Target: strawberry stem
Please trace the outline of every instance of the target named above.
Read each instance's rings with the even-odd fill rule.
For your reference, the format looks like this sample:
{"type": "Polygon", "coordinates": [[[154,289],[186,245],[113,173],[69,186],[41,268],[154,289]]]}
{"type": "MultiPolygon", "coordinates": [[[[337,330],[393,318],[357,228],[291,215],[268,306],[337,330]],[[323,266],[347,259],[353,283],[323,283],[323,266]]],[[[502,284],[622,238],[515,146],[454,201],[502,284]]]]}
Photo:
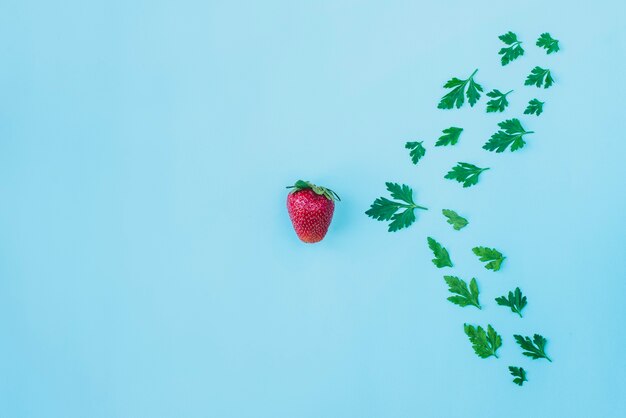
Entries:
{"type": "Polygon", "coordinates": [[[299,180],[292,186],[287,186],[286,189],[294,189],[289,192],[294,193],[302,190],[309,189],[313,190],[316,194],[325,196],[327,199],[341,201],[340,197],[332,190],[321,186],[318,186],[308,181],[299,180]]]}

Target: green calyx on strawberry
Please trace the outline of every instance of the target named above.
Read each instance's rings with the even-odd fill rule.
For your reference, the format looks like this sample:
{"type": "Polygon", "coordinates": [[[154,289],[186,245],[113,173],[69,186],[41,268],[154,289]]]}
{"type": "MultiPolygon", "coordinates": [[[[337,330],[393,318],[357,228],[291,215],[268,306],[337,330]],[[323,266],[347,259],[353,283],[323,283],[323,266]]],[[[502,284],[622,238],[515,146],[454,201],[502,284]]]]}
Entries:
{"type": "Polygon", "coordinates": [[[287,189],[294,189],[289,193],[294,193],[301,190],[309,189],[313,190],[316,194],[325,196],[330,200],[336,200],[341,201],[340,197],[336,193],[330,189],[324,187],[318,186],[308,181],[299,180],[292,186],[287,186],[287,189]]]}
{"type": "Polygon", "coordinates": [[[288,195],[287,200],[287,209],[295,231],[299,238],[304,242],[309,243],[313,243],[321,241],[326,234],[332,219],[334,211],[334,200],[340,201],[339,196],[333,191],[327,188],[319,186],[307,181],[299,180],[292,186],[288,186],[287,189],[292,189],[288,195]]]}

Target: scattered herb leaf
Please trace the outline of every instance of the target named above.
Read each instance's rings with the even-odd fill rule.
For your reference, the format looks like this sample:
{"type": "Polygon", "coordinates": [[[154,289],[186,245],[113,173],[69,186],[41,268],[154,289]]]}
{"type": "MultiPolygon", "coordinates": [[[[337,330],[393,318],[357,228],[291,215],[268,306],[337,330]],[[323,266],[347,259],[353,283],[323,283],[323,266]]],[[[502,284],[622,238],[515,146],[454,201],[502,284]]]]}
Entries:
{"type": "Polygon", "coordinates": [[[545,49],[548,54],[554,53],[559,51],[559,41],[552,38],[550,34],[546,32],[541,34],[536,43],[536,45],[545,49]]]}
{"type": "Polygon", "coordinates": [[[417,164],[421,158],[425,155],[426,151],[426,149],[422,146],[423,141],[419,142],[408,142],[405,144],[405,148],[411,150],[410,153],[411,158],[413,163],[417,164]]]}
{"type": "Polygon", "coordinates": [[[521,291],[518,286],[514,291],[508,291],[508,297],[504,296],[499,297],[495,299],[498,305],[502,306],[506,306],[510,307],[511,311],[518,314],[521,319],[522,315],[521,310],[526,306],[527,302],[526,296],[523,296],[521,291]]]}
{"type": "Polygon", "coordinates": [[[487,107],[486,109],[487,113],[499,112],[503,112],[509,104],[507,99],[507,95],[511,93],[513,90],[503,93],[497,89],[495,89],[486,94],[493,99],[487,102],[487,107]]]}
{"type": "Polygon", "coordinates": [[[524,337],[520,335],[514,335],[515,340],[520,346],[524,350],[522,354],[529,357],[533,359],[537,359],[544,358],[551,362],[553,361],[546,355],[545,350],[545,345],[547,341],[544,337],[538,334],[534,334],[532,342],[530,337],[524,337]]]}
{"type": "Polygon", "coordinates": [[[510,145],[510,151],[512,152],[517,150],[523,148],[526,143],[523,138],[524,135],[534,133],[533,131],[525,131],[519,120],[515,118],[499,122],[498,126],[501,128],[498,132],[494,133],[488,141],[482,148],[489,151],[494,151],[498,153],[504,152],[510,145]]]}
{"type": "Polygon", "coordinates": [[[512,376],[514,376],[513,382],[522,387],[523,383],[527,381],[526,374],[525,370],[521,367],[509,366],[508,368],[512,376]]]}
{"type": "Polygon", "coordinates": [[[463,128],[455,127],[451,127],[445,129],[442,131],[444,135],[440,136],[438,140],[435,144],[435,146],[441,146],[454,145],[457,143],[463,128]]]}
{"type": "Polygon", "coordinates": [[[480,326],[476,327],[468,324],[464,324],[464,330],[469,339],[476,354],[482,358],[487,358],[491,356],[498,358],[496,351],[502,344],[501,336],[497,334],[497,333],[491,325],[488,325],[487,332],[480,326]]]}
{"type": "Polygon", "coordinates": [[[479,257],[479,260],[483,262],[488,261],[484,268],[488,269],[495,271],[493,272],[500,270],[501,265],[505,258],[501,253],[494,248],[491,248],[479,246],[472,249],[473,253],[479,257]]]}
{"type": "Polygon", "coordinates": [[[459,215],[454,211],[449,209],[443,209],[442,211],[443,215],[447,218],[447,223],[453,226],[454,229],[458,231],[468,225],[468,221],[464,218],[459,215]]]}
{"type": "Polygon", "coordinates": [[[527,107],[524,112],[524,114],[536,114],[538,117],[543,111],[543,106],[546,102],[542,102],[535,98],[535,99],[530,100],[527,107]]]}
{"type": "Polygon", "coordinates": [[[490,169],[488,168],[481,168],[469,163],[462,162],[458,162],[456,166],[451,169],[443,178],[454,180],[460,183],[463,183],[463,187],[469,187],[477,184],[481,173],[490,169]]]}
{"type": "Polygon", "coordinates": [[[510,31],[505,34],[499,36],[499,39],[509,46],[501,48],[498,54],[502,56],[501,61],[503,67],[524,54],[524,50],[521,45],[522,42],[517,39],[517,35],[510,31]]]}
{"type": "Polygon", "coordinates": [[[409,227],[416,219],[414,212],[415,209],[420,209],[427,210],[427,208],[415,204],[413,198],[413,192],[411,188],[405,184],[401,185],[390,182],[386,182],[387,190],[391,193],[391,197],[402,202],[393,201],[383,197],[377,198],[371,206],[370,209],[365,212],[368,216],[380,221],[392,221],[388,227],[388,232],[394,232],[400,229],[409,227]],[[402,209],[404,211],[397,212],[402,209]]]}
{"type": "Polygon", "coordinates": [[[435,257],[432,261],[435,266],[439,268],[448,267],[453,267],[448,251],[439,243],[431,237],[427,237],[428,246],[432,250],[435,257]]]}
{"type": "Polygon", "coordinates": [[[535,85],[536,87],[540,87],[543,85],[545,89],[546,89],[553,85],[554,81],[552,77],[549,69],[544,69],[536,65],[531,72],[527,77],[524,84],[530,86],[535,85]]]}
{"type": "Polygon", "coordinates": [[[454,77],[444,84],[445,89],[453,89],[443,97],[438,105],[438,108],[443,109],[453,109],[454,107],[459,108],[464,104],[464,97],[467,96],[468,102],[472,108],[480,97],[480,94],[483,90],[482,86],[474,81],[474,77],[478,70],[477,68],[468,79],[462,80],[454,77]]]}
{"type": "Polygon", "coordinates": [[[455,295],[447,298],[447,300],[462,307],[470,306],[474,306],[481,310],[478,298],[479,296],[479,290],[475,277],[470,281],[469,290],[467,283],[461,279],[455,276],[443,276],[449,288],[448,290],[455,295]]]}

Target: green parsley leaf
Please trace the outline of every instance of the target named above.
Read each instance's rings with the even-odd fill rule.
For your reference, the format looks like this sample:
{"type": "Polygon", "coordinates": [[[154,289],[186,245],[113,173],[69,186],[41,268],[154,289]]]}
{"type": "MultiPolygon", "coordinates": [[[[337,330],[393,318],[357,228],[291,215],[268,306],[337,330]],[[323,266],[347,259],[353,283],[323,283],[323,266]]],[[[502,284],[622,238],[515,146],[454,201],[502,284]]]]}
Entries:
{"type": "Polygon", "coordinates": [[[543,106],[546,102],[542,102],[535,98],[535,99],[530,100],[527,107],[524,112],[524,114],[536,114],[538,117],[543,111],[543,106]]]}
{"type": "Polygon", "coordinates": [[[469,290],[466,282],[455,276],[444,276],[444,279],[449,287],[450,292],[457,295],[448,297],[447,300],[462,307],[465,307],[471,305],[481,309],[478,298],[479,294],[478,286],[475,277],[470,282],[469,290]]]}
{"type": "Polygon", "coordinates": [[[371,206],[370,209],[365,212],[368,216],[380,221],[393,221],[389,224],[388,231],[394,232],[400,229],[409,227],[416,219],[414,212],[415,209],[420,209],[427,210],[427,208],[415,204],[413,198],[413,192],[411,188],[405,184],[401,185],[390,182],[386,182],[387,190],[391,193],[391,197],[402,202],[393,201],[383,197],[377,198],[371,206]],[[401,209],[405,210],[398,212],[401,209]]]}
{"type": "Polygon", "coordinates": [[[532,342],[530,337],[524,337],[520,335],[514,335],[515,340],[520,346],[524,350],[522,354],[529,357],[533,359],[537,359],[544,358],[551,362],[553,361],[546,355],[545,350],[545,345],[547,341],[544,337],[538,334],[534,334],[532,342]]]}
{"type": "Polygon", "coordinates": [[[505,93],[500,92],[497,88],[487,93],[487,96],[493,98],[487,102],[487,107],[486,109],[487,113],[499,112],[503,112],[509,104],[508,100],[507,100],[506,96],[514,90],[511,90],[505,93]]]}
{"type": "Polygon", "coordinates": [[[448,251],[439,243],[431,237],[427,237],[428,246],[432,250],[435,257],[432,261],[435,266],[439,268],[448,267],[453,267],[448,251]]]}
{"type": "Polygon", "coordinates": [[[554,81],[552,77],[549,69],[544,69],[536,65],[527,77],[524,84],[530,86],[535,85],[536,87],[540,87],[543,85],[545,89],[546,89],[553,85],[554,81]]]}
{"type": "Polygon", "coordinates": [[[464,218],[459,215],[454,211],[449,209],[443,209],[442,211],[443,215],[447,218],[447,223],[453,226],[454,229],[458,231],[468,225],[468,221],[464,218]]]}
{"type": "Polygon", "coordinates": [[[497,333],[491,325],[488,325],[487,333],[481,326],[475,327],[468,324],[464,324],[464,330],[469,339],[476,354],[482,358],[487,358],[491,356],[498,358],[496,351],[502,344],[501,336],[497,334],[497,333]]]}
{"type": "Polygon", "coordinates": [[[454,107],[459,108],[464,104],[464,97],[467,95],[468,103],[473,107],[480,97],[480,94],[483,90],[482,86],[474,81],[474,77],[478,70],[476,69],[469,78],[462,80],[455,77],[445,83],[444,88],[452,90],[443,97],[438,105],[438,108],[443,109],[453,109],[454,107]]]}
{"type": "Polygon", "coordinates": [[[510,31],[505,34],[499,36],[499,39],[509,46],[501,48],[498,54],[502,56],[501,61],[503,67],[524,54],[524,50],[521,46],[522,42],[517,39],[517,35],[510,31]]]}
{"type": "Polygon", "coordinates": [[[423,141],[419,142],[408,142],[405,144],[405,148],[411,150],[410,153],[411,158],[414,164],[417,164],[420,159],[425,155],[426,151],[426,149],[422,146],[423,141]]]}
{"type": "Polygon", "coordinates": [[[482,148],[489,151],[494,151],[498,153],[504,152],[510,145],[511,152],[523,148],[526,143],[523,138],[524,135],[534,133],[533,131],[525,131],[518,119],[514,118],[499,123],[498,125],[501,129],[498,132],[494,133],[488,141],[482,148]]]}
{"type": "Polygon", "coordinates": [[[451,169],[443,178],[454,180],[460,183],[463,183],[464,188],[472,186],[477,184],[481,173],[490,169],[488,168],[481,168],[469,163],[462,162],[458,162],[456,166],[451,169]]]}
{"type": "Polygon", "coordinates": [[[444,135],[440,136],[438,140],[435,144],[435,146],[441,146],[454,145],[457,143],[463,128],[455,127],[450,127],[443,130],[444,135]]]}
{"type": "Polygon", "coordinates": [[[545,49],[546,49],[548,55],[554,52],[554,53],[559,51],[559,41],[552,38],[550,34],[546,32],[541,34],[536,43],[536,45],[545,49]]]}
{"type": "Polygon", "coordinates": [[[475,255],[479,256],[479,260],[483,262],[489,261],[485,266],[486,269],[490,269],[494,271],[494,272],[500,270],[501,265],[505,258],[500,252],[493,248],[489,248],[480,246],[478,247],[474,247],[472,250],[475,255]]]}
{"type": "Polygon", "coordinates": [[[521,310],[526,306],[527,302],[526,296],[523,296],[518,286],[514,292],[510,291],[508,293],[508,298],[504,296],[499,297],[495,299],[498,305],[502,306],[506,306],[510,307],[511,311],[518,314],[521,319],[522,315],[521,310]]]}
{"type": "Polygon", "coordinates": [[[519,367],[509,366],[508,368],[512,376],[514,376],[513,382],[522,387],[523,383],[523,382],[527,381],[526,374],[525,370],[523,368],[519,367]]]}

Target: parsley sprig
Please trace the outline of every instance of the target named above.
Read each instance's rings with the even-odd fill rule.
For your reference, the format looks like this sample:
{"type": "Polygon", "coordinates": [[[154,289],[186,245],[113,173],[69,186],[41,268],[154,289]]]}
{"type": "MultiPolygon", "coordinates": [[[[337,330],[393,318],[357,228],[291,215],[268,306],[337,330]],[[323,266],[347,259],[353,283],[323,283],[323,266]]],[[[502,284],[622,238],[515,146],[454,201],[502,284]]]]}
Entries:
{"type": "Polygon", "coordinates": [[[499,112],[503,112],[509,104],[507,99],[507,95],[514,91],[512,90],[507,91],[509,92],[503,93],[497,89],[495,89],[487,93],[487,96],[493,99],[488,101],[486,109],[487,113],[499,112]]]}
{"type": "Polygon", "coordinates": [[[526,337],[519,335],[514,335],[515,340],[520,346],[524,350],[522,354],[529,357],[533,359],[537,359],[544,358],[551,362],[552,361],[545,352],[545,347],[547,340],[542,336],[538,334],[534,334],[532,341],[530,337],[526,337]]]}
{"type": "Polygon", "coordinates": [[[455,276],[443,276],[449,288],[448,291],[456,295],[447,298],[447,300],[462,307],[470,306],[474,306],[481,310],[481,307],[479,301],[479,289],[475,278],[472,278],[470,282],[469,289],[466,282],[455,276]]]}
{"type": "Polygon", "coordinates": [[[405,184],[400,185],[399,183],[386,182],[387,189],[390,193],[392,198],[400,201],[393,201],[383,197],[377,198],[371,206],[370,209],[365,212],[368,216],[380,221],[392,221],[388,227],[388,232],[394,232],[400,229],[409,227],[416,219],[414,212],[415,209],[427,210],[427,208],[416,204],[413,199],[413,190],[405,184]]]}
{"type": "Polygon", "coordinates": [[[552,77],[549,69],[545,69],[537,66],[531,70],[531,73],[527,77],[524,84],[530,86],[535,85],[537,88],[542,86],[546,89],[554,84],[554,80],[552,77]]]}
{"type": "Polygon", "coordinates": [[[454,107],[459,108],[464,104],[465,96],[467,96],[468,102],[472,108],[480,97],[480,94],[483,90],[482,86],[474,81],[474,77],[478,70],[477,68],[470,76],[470,77],[464,80],[454,77],[443,84],[445,89],[453,89],[443,97],[438,105],[438,108],[443,109],[453,109],[454,107]]]}
{"type": "Polygon", "coordinates": [[[547,54],[555,53],[559,51],[559,40],[553,39],[550,34],[546,32],[541,34],[536,43],[536,45],[545,49],[547,54]]]}
{"type": "Polygon", "coordinates": [[[521,45],[522,42],[517,39],[517,35],[510,31],[505,34],[499,36],[499,39],[509,46],[501,48],[498,54],[502,56],[501,61],[503,67],[524,54],[524,50],[521,45]]]}
{"type": "Polygon", "coordinates": [[[435,258],[431,260],[435,266],[439,268],[448,267],[453,267],[453,265],[448,252],[446,248],[444,247],[434,239],[430,237],[427,237],[428,246],[433,252],[435,258]]]}
{"type": "Polygon", "coordinates": [[[479,260],[483,262],[488,261],[484,268],[489,269],[495,271],[493,272],[500,270],[502,263],[506,257],[502,255],[499,251],[494,248],[491,248],[479,246],[472,249],[473,253],[479,257],[479,260]]]}
{"type": "Polygon", "coordinates": [[[510,145],[510,151],[513,152],[524,147],[526,143],[523,138],[523,136],[534,132],[525,130],[518,119],[514,118],[498,123],[498,125],[501,129],[498,132],[494,133],[488,141],[483,147],[483,149],[499,153],[504,152],[510,145]]]}
{"type": "Polygon", "coordinates": [[[508,368],[512,376],[514,376],[513,382],[522,387],[523,383],[527,381],[526,374],[525,370],[521,367],[509,366],[508,368]]]}
{"type": "Polygon", "coordinates": [[[422,157],[424,157],[426,150],[422,144],[424,142],[422,141],[418,142],[408,142],[405,144],[405,148],[411,150],[410,153],[411,158],[413,163],[417,164],[422,157]]]}
{"type": "Polygon", "coordinates": [[[464,330],[469,339],[476,354],[482,358],[487,358],[493,356],[498,358],[496,351],[502,344],[502,340],[500,335],[498,335],[494,328],[489,324],[486,331],[480,326],[475,327],[468,324],[464,324],[464,330]]]}
{"type": "Polygon", "coordinates": [[[513,293],[513,291],[509,291],[508,296],[500,296],[495,299],[498,305],[510,307],[511,311],[518,314],[522,319],[522,309],[526,306],[527,302],[526,296],[523,296],[521,291],[518,286],[513,293]]]}
{"type": "Polygon", "coordinates": [[[454,229],[458,231],[468,225],[469,222],[464,218],[459,215],[455,211],[448,209],[443,209],[442,211],[443,215],[447,218],[447,223],[453,226],[454,229]]]}
{"type": "Polygon", "coordinates": [[[451,169],[443,178],[454,180],[460,183],[462,183],[464,188],[466,188],[477,184],[481,173],[490,169],[488,168],[481,168],[469,163],[462,162],[458,162],[456,166],[451,169]]]}
{"type": "Polygon", "coordinates": [[[441,146],[454,145],[458,142],[460,135],[464,128],[454,127],[450,127],[443,130],[442,133],[445,135],[440,136],[438,140],[435,144],[435,146],[441,146]]]}
{"type": "Polygon", "coordinates": [[[538,117],[543,111],[543,106],[546,102],[542,102],[535,98],[531,100],[530,100],[527,107],[524,112],[524,114],[534,114],[538,117]]]}

